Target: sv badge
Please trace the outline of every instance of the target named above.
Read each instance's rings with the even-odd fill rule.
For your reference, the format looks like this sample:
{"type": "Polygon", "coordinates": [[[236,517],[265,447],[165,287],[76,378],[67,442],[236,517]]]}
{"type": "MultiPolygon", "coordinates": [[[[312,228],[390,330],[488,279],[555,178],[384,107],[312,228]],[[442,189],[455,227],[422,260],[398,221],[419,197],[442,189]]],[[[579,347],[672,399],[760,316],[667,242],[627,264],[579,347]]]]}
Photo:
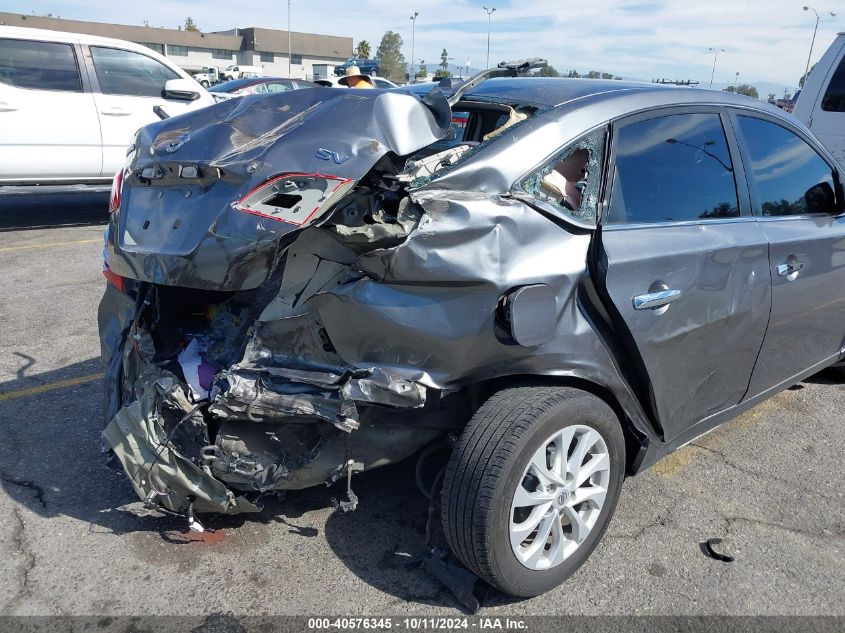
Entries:
{"type": "Polygon", "coordinates": [[[346,156],[334,151],[324,148],[319,148],[316,152],[316,158],[324,160],[331,160],[337,164],[341,164],[349,160],[350,156],[346,156]]]}

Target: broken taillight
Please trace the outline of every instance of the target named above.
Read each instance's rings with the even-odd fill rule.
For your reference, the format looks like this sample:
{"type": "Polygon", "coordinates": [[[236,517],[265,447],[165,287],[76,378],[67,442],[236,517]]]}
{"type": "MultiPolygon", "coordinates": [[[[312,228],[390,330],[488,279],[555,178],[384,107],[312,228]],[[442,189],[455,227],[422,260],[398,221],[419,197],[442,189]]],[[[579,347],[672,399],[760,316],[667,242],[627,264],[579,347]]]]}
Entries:
{"type": "Polygon", "coordinates": [[[232,205],[237,209],[243,212],[299,226],[303,226],[315,220],[327,211],[354,186],[356,181],[332,175],[291,173],[274,177],[251,191],[232,205]]]}
{"type": "Polygon", "coordinates": [[[125,292],[125,278],[115,273],[109,268],[105,267],[103,271],[103,274],[109,284],[111,285],[121,292],[125,292]]]}
{"type": "Polygon", "coordinates": [[[121,198],[124,176],[124,170],[120,169],[115,175],[113,181],[110,195],[109,206],[109,213],[113,213],[120,208],[121,198]]]}

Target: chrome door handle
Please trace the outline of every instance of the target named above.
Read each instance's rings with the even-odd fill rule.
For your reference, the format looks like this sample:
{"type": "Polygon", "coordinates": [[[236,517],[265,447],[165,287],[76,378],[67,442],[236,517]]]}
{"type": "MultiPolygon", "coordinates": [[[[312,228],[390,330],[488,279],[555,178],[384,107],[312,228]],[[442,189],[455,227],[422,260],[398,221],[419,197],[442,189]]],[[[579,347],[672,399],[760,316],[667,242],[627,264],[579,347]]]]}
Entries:
{"type": "Polygon", "coordinates": [[[804,268],[805,264],[797,261],[795,262],[781,264],[777,266],[777,275],[785,277],[790,281],[796,278],[800,270],[804,268]]]}
{"type": "Polygon", "coordinates": [[[666,305],[682,297],[681,290],[670,289],[661,291],[644,294],[633,297],[633,308],[636,310],[655,309],[666,305]]]}

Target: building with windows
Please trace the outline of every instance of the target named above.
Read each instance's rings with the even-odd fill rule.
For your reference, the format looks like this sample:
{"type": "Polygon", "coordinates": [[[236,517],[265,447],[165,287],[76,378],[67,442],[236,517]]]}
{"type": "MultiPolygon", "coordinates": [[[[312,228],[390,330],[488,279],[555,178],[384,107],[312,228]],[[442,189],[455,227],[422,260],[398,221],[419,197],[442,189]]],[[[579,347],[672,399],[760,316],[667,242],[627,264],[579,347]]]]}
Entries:
{"type": "Polygon", "coordinates": [[[230,65],[261,66],[266,76],[287,76],[304,79],[313,79],[315,64],[338,65],[353,55],[352,37],[290,32],[290,51],[288,51],[288,31],[253,27],[232,29],[227,31],[207,33],[147,26],[134,26],[71,20],[49,17],[0,12],[0,24],[71,32],[122,39],[145,45],[170,59],[188,72],[199,72],[203,67],[214,66],[223,69],[230,65]]]}

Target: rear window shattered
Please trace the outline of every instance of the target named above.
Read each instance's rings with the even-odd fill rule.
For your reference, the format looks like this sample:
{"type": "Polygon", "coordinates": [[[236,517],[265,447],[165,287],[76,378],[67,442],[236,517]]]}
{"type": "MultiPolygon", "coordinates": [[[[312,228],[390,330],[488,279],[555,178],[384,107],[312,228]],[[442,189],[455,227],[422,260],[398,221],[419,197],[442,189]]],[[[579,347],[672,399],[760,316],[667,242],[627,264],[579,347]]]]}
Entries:
{"type": "Polygon", "coordinates": [[[467,122],[472,115],[472,107],[464,105],[467,112],[459,112],[453,115],[452,127],[456,130],[454,141],[442,140],[430,146],[427,150],[437,149],[442,150],[421,158],[413,157],[407,162],[405,172],[400,177],[400,181],[409,182],[412,188],[424,185],[435,177],[446,173],[462,160],[471,156],[498,138],[507,130],[527,120],[534,110],[522,109],[518,110],[508,105],[503,105],[504,110],[495,120],[495,124],[485,130],[484,122],[480,121],[475,130],[477,135],[480,128],[480,141],[465,140],[467,122]]]}
{"type": "Polygon", "coordinates": [[[516,190],[532,197],[535,203],[581,225],[596,225],[601,168],[604,156],[605,138],[605,128],[600,128],[568,145],[565,149],[555,155],[539,169],[521,180],[516,186],[516,190]]]}

